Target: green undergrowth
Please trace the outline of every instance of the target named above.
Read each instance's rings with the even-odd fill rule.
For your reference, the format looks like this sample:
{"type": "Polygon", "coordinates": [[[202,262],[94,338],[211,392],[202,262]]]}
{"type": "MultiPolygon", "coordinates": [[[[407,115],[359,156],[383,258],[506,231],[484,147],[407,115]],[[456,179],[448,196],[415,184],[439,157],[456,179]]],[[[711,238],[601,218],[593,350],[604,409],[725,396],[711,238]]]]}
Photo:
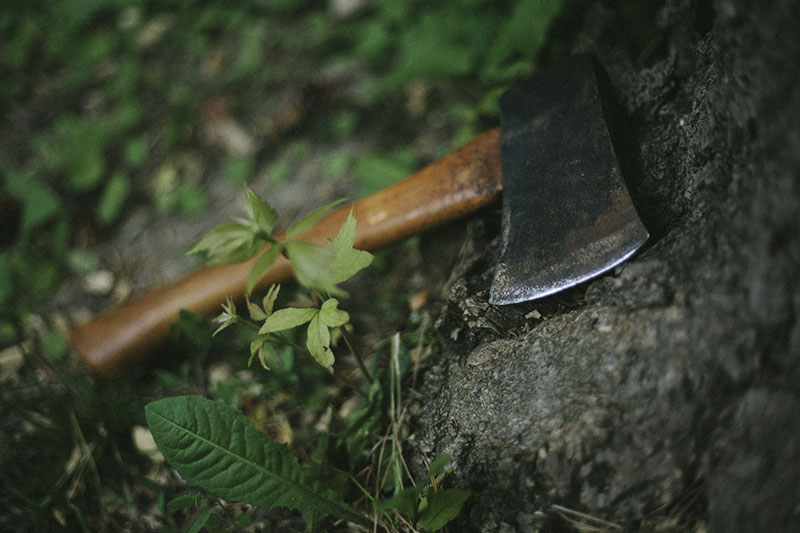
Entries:
{"type": "MultiPolygon", "coordinates": [[[[298,166],[323,152],[318,168],[320,182],[350,181],[360,197],[394,182],[497,122],[497,99],[506,86],[536,70],[541,54],[564,55],[547,35],[552,22],[577,5],[565,0],[465,1],[428,2],[401,0],[367,3],[355,13],[337,17],[328,1],[268,0],[233,4],[219,0],[146,2],[49,0],[37,3],[9,2],[0,12],[0,209],[0,391],[2,483],[0,529],[15,525],[28,530],[181,530],[183,524],[233,530],[265,517],[248,506],[235,509],[209,493],[188,492],[176,501],[176,483],[130,443],[132,427],[145,425],[145,403],[166,396],[204,396],[217,403],[188,403],[217,417],[225,404],[259,429],[284,443],[304,468],[320,464],[352,512],[390,527],[435,530],[467,494],[447,485],[446,457],[412,477],[403,463],[403,435],[408,422],[405,388],[419,370],[421,354],[434,350],[427,334],[430,318],[407,311],[406,296],[384,287],[373,303],[399,333],[356,332],[341,283],[366,256],[346,253],[347,227],[338,242],[319,253],[299,241],[279,246],[300,267],[299,280],[320,290],[310,293],[288,286],[273,292],[254,290],[247,301],[232,302],[220,325],[236,323],[212,337],[205,319],[186,312],[154,363],[104,382],[93,377],[68,354],[63,315],[92,301],[97,308],[107,305],[110,295],[67,302],[54,297],[67,280],[84,280],[115,262],[93,250],[121,230],[120,222],[142,207],[162,217],[202,218],[211,206],[208,190],[213,179],[274,190],[291,181],[298,166]],[[210,143],[203,131],[220,118],[233,120],[256,141],[252,149],[235,153],[210,143]],[[286,94],[300,98],[296,118],[284,123],[264,111],[282,107],[286,94]],[[415,143],[422,132],[436,131],[436,147],[415,143]]],[[[268,231],[263,212],[225,233],[252,253],[260,250],[268,231]]],[[[318,521],[321,510],[312,506],[306,518],[318,521]]],[[[334,512],[326,525],[344,518],[334,512]]],[[[252,198],[251,214],[262,209],[252,198]]]]}
{"type": "MultiPolygon", "coordinates": [[[[449,458],[443,454],[434,459],[422,480],[413,478],[402,452],[407,403],[403,401],[403,386],[409,365],[407,352],[401,365],[401,333],[394,334],[389,353],[364,355],[347,312],[338,306],[348,295],[340,286],[372,263],[372,254],[353,248],[357,222],[351,209],[338,233],[322,244],[303,241],[303,236],[340,201],[321,207],[289,227],[280,237],[272,233],[278,213],[248,189],[245,216],[218,226],[208,232],[189,253],[206,253],[210,262],[241,261],[255,256],[245,296],[247,315],[240,314],[230,297],[215,321],[219,324],[214,336],[236,324],[251,331],[249,367],[256,358],[266,372],[276,363],[282,367],[284,380],[297,358],[315,365],[361,397],[353,411],[332,431],[332,398],[302,394],[298,401],[310,401],[315,411],[327,410],[328,430],[317,433],[315,450],[302,462],[282,443],[256,427],[252,418],[223,401],[215,401],[199,395],[172,396],[150,403],[145,410],[148,424],[159,450],[184,480],[223,500],[243,502],[264,510],[284,508],[299,510],[309,531],[317,525],[344,522],[366,529],[373,526],[392,531],[438,531],[457,516],[472,491],[442,486],[448,471],[449,458]],[[258,304],[250,298],[257,282],[281,256],[289,261],[297,281],[309,293],[304,305],[276,306],[281,287],[272,284],[258,304]],[[345,345],[361,373],[357,378],[334,371],[336,345],[345,345]]],[[[223,520],[208,507],[198,514],[192,528],[208,527],[207,520],[223,520]]],[[[169,503],[174,506],[188,502],[200,509],[202,498],[183,495],[169,503]]],[[[320,389],[325,377],[321,374],[313,388],[320,389]]]]}

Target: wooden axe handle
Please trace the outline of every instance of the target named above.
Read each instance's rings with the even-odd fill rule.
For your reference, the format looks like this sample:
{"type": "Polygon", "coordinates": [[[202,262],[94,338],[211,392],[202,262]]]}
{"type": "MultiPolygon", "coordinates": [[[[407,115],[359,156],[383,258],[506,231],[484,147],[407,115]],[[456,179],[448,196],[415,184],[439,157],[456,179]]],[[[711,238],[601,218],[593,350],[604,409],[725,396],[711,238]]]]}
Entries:
{"type": "MultiPolygon", "coordinates": [[[[396,242],[472,212],[494,201],[501,190],[500,134],[498,127],[481,135],[469,143],[400,182],[355,203],[353,207],[357,223],[355,248],[373,250],[396,242]]],[[[97,317],[73,330],[70,336],[71,345],[94,371],[107,375],[144,357],[167,336],[170,324],[177,322],[180,309],[185,309],[202,314],[209,314],[218,309],[228,296],[242,298],[254,259],[243,263],[216,265],[200,269],[170,285],[157,288],[97,317]]],[[[347,206],[331,213],[299,238],[310,242],[323,243],[338,232],[351,209],[347,206]]],[[[282,256],[256,285],[261,289],[292,277],[290,264],[282,256]]]]}

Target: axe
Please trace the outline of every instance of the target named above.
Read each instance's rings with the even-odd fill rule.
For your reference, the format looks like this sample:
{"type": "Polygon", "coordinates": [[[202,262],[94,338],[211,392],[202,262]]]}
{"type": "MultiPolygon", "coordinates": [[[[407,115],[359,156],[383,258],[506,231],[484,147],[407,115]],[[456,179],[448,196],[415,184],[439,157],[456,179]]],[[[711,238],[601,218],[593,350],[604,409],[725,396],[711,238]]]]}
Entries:
{"type": "MultiPolygon", "coordinates": [[[[649,237],[637,215],[622,178],[605,119],[598,76],[604,76],[601,66],[588,55],[580,54],[513,87],[500,98],[501,124],[413,175],[352,205],[357,223],[355,248],[369,250],[381,248],[475,211],[496,201],[502,192],[501,249],[490,294],[490,304],[509,304],[544,297],[603,273],[630,257],[649,237]]],[[[106,375],[147,355],[168,333],[170,324],[176,322],[181,308],[205,315],[217,310],[226,297],[243,295],[253,261],[205,267],[172,284],[155,289],[74,329],[69,337],[73,347],[94,371],[106,375]]],[[[337,233],[351,207],[332,212],[300,238],[321,244],[337,233]]],[[[282,256],[255,286],[260,290],[291,277],[290,263],[282,256]]]]}

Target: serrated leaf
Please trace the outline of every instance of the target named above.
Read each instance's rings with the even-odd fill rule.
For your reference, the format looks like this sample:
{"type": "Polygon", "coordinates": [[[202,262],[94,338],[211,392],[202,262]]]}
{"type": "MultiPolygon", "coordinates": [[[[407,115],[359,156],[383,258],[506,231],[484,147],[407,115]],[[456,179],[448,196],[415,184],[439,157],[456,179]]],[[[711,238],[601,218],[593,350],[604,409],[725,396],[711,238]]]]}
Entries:
{"type": "Polygon", "coordinates": [[[283,246],[278,244],[273,244],[262,253],[255,262],[248,277],[248,280],[245,294],[249,297],[258,280],[264,275],[280,256],[283,246]]]}
{"type": "Polygon", "coordinates": [[[313,211],[289,227],[286,232],[287,240],[303,233],[312,227],[327,214],[330,209],[337,205],[343,203],[346,199],[339,199],[313,211]]]}
{"type": "Polygon", "coordinates": [[[327,326],[320,321],[319,313],[309,322],[308,331],[307,346],[312,356],[326,369],[330,370],[335,360],[332,350],[330,348],[330,332],[327,326]]]}
{"type": "Polygon", "coordinates": [[[228,262],[237,262],[246,260],[253,256],[263,244],[263,240],[259,239],[253,226],[240,222],[238,223],[227,223],[216,226],[204,235],[201,239],[188,253],[189,255],[204,252],[210,257],[209,264],[228,262]]]}
{"type": "Polygon", "coordinates": [[[188,483],[200,486],[216,496],[229,501],[240,501],[261,507],[268,511],[275,507],[286,507],[300,510],[309,522],[314,513],[337,517],[369,527],[370,521],[350,509],[339,497],[336,491],[324,485],[311,469],[300,466],[285,446],[277,443],[261,432],[245,416],[226,404],[195,396],[179,396],[164,399],[148,404],[145,410],[148,425],[160,450],[167,460],[188,483]]]}
{"type": "Polygon", "coordinates": [[[247,195],[247,210],[251,220],[255,222],[258,227],[267,235],[271,234],[278,217],[277,213],[267,202],[262,199],[247,187],[246,191],[247,195]]]}
{"type": "Polygon", "coordinates": [[[339,327],[344,325],[349,322],[350,317],[348,313],[345,311],[338,309],[339,302],[334,298],[329,298],[321,306],[319,313],[319,316],[321,323],[329,327],[339,327]]]}
{"type": "Polygon", "coordinates": [[[356,220],[351,210],[346,220],[335,237],[329,240],[326,246],[330,247],[333,251],[333,258],[329,267],[331,272],[331,276],[335,283],[341,283],[349,279],[372,262],[374,257],[371,253],[353,248],[355,238],[356,220]]]}
{"type": "Polygon", "coordinates": [[[418,525],[427,531],[436,531],[440,529],[459,514],[464,502],[471,496],[472,492],[468,490],[458,489],[445,489],[428,495],[427,500],[427,505],[421,513],[418,525]]]}
{"type": "Polygon", "coordinates": [[[269,333],[294,328],[312,320],[319,313],[319,309],[313,308],[286,308],[276,311],[267,318],[259,331],[260,334],[269,333]]]}
{"type": "Polygon", "coordinates": [[[291,241],[286,243],[286,252],[292,266],[295,277],[299,283],[307,287],[333,295],[344,295],[344,291],[336,287],[336,280],[331,269],[331,265],[335,257],[335,252],[330,246],[319,245],[302,241],[291,241]]]}

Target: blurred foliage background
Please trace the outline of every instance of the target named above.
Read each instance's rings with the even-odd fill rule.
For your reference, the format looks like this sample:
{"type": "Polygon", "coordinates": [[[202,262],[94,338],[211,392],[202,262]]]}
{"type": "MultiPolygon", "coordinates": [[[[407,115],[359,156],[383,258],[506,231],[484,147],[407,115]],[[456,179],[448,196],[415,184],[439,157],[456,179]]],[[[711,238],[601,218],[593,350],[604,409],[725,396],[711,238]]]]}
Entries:
{"type": "MultiPolygon", "coordinates": [[[[313,147],[330,147],[319,168],[319,181],[352,180],[355,195],[365,195],[403,177],[497,123],[497,100],[506,86],[569,52],[571,34],[581,22],[583,2],[563,0],[446,0],[435,2],[416,0],[253,0],[233,3],[220,0],[47,0],[32,2],[10,0],[0,12],[0,282],[0,530],[181,530],[180,512],[166,509],[167,494],[178,489],[153,473],[153,464],[131,440],[131,428],[143,422],[143,404],[166,393],[202,392],[241,405],[257,394],[272,394],[282,386],[309,391],[320,377],[318,370],[275,372],[266,390],[245,379],[221,381],[212,389],[202,367],[214,344],[202,319],[185,315],[171,346],[192,356],[165,368],[138,369],[110,380],[96,380],[69,353],[66,334],[75,317],[45,319],[54,292],[67,278],[92,275],[102,260],[95,247],[115,234],[133,208],[200,220],[214,208],[208,193],[211,180],[225,180],[240,186],[257,182],[278,188],[293,178],[293,163],[306,157],[313,147]],[[357,150],[349,147],[353,138],[362,139],[357,150]]],[[[653,36],[635,22],[627,37],[643,48],[653,36]]],[[[620,3],[634,21],[651,8],[630,0],[620,3]]]]}

